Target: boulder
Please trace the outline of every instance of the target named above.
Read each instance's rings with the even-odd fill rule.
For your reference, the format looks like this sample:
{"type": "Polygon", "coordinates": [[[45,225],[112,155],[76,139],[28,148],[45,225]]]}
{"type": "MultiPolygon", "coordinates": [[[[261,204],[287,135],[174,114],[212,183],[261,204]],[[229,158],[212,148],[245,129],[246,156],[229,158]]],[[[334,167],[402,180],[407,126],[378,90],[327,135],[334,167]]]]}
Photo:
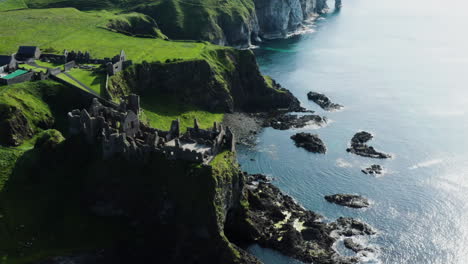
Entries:
{"type": "Polygon", "coordinates": [[[347,148],[347,152],[353,153],[360,156],[374,158],[382,159],[391,158],[391,155],[376,151],[372,146],[368,146],[366,143],[373,138],[373,135],[367,132],[363,131],[356,133],[351,140],[351,147],[347,148]]]}
{"type": "Polygon", "coordinates": [[[368,174],[374,175],[377,174],[382,174],[383,169],[380,165],[374,164],[367,168],[361,170],[363,173],[368,174]]]}
{"type": "Polygon", "coordinates": [[[333,195],[328,195],[324,197],[328,202],[337,204],[343,206],[354,208],[364,208],[369,206],[370,204],[368,199],[363,197],[359,195],[347,194],[337,194],[333,195]]]}
{"type": "Polygon", "coordinates": [[[321,107],[323,109],[327,111],[338,110],[342,108],[344,107],[340,104],[332,103],[328,97],[323,94],[318,93],[314,92],[309,92],[307,95],[309,100],[311,100],[321,107]]]}
{"type": "Polygon", "coordinates": [[[301,132],[303,133],[298,133],[290,137],[295,141],[295,145],[298,147],[301,147],[305,149],[310,152],[316,153],[320,153],[325,154],[326,152],[326,147],[323,141],[315,134],[305,133],[301,132]]]}

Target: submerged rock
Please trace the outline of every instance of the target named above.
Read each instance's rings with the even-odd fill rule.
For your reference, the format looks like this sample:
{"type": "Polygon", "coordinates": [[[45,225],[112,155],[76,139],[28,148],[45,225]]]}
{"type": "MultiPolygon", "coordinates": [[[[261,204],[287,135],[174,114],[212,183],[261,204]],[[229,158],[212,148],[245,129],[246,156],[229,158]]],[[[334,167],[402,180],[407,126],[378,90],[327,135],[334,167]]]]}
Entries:
{"type": "Polygon", "coordinates": [[[383,168],[379,165],[374,164],[367,168],[361,170],[363,173],[368,174],[373,174],[371,175],[378,174],[382,174],[383,168]]]}
{"type": "Polygon", "coordinates": [[[323,109],[328,111],[337,110],[338,110],[344,107],[343,106],[339,104],[333,103],[330,100],[326,95],[314,92],[309,92],[307,95],[309,100],[311,100],[313,101],[323,109]]]}
{"type": "Polygon", "coordinates": [[[305,133],[301,132],[303,133],[298,133],[290,137],[295,141],[295,145],[298,147],[301,147],[309,151],[309,152],[326,154],[326,147],[323,141],[315,134],[305,133]]]}
{"type": "Polygon", "coordinates": [[[328,202],[333,203],[344,206],[354,208],[364,208],[369,206],[370,204],[368,199],[363,197],[359,195],[347,194],[337,194],[333,195],[328,195],[324,197],[328,202]]]}
{"type": "Polygon", "coordinates": [[[326,125],[327,121],[326,117],[322,117],[317,115],[305,115],[301,116],[288,114],[281,114],[270,118],[265,122],[265,126],[271,127],[275,129],[284,130],[295,128],[302,128],[308,125],[313,124],[320,126],[326,125]]]}
{"type": "Polygon", "coordinates": [[[356,133],[351,140],[351,147],[347,149],[347,152],[353,153],[364,157],[377,158],[382,159],[391,158],[391,155],[376,151],[372,146],[368,146],[366,143],[374,137],[370,133],[363,131],[356,133]]]}

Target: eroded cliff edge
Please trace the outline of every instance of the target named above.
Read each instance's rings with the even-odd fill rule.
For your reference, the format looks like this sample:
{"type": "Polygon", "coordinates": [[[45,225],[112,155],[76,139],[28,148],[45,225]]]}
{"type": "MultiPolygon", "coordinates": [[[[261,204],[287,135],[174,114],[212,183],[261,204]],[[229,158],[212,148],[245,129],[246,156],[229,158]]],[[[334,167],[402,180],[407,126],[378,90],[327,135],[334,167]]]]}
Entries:
{"type": "Polygon", "coordinates": [[[178,39],[194,39],[207,40],[215,44],[242,47],[248,47],[265,39],[283,38],[303,27],[304,23],[327,11],[328,7],[325,0],[237,0],[226,2],[203,0],[197,0],[189,2],[166,0],[156,3],[142,3],[131,10],[143,13],[154,18],[163,32],[171,38],[178,39]]]}
{"type": "Polygon", "coordinates": [[[254,54],[249,50],[237,50],[228,48],[205,52],[204,58],[198,60],[184,61],[154,62],[135,65],[113,77],[109,81],[108,96],[115,99],[131,93],[136,93],[148,98],[156,96],[173,98],[180,103],[196,106],[212,112],[222,112],[245,111],[249,112],[268,111],[280,108],[295,110],[300,109],[300,103],[288,90],[283,88],[272,79],[260,73],[254,54]]]}

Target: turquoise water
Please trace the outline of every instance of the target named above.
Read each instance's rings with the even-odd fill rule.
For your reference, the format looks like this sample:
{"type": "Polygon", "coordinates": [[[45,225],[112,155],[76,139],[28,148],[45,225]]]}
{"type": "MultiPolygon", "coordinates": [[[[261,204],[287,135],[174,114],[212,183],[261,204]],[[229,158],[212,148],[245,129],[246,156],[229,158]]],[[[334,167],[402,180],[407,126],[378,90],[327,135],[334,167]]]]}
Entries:
{"type": "MultiPolygon", "coordinates": [[[[312,127],[295,130],[282,131],[267,129],[260,135],[256,149],[239,149],[239,159],[245,171],[266,174],[275,178],[274,183],[308,209],[321,213],[329,222],[340,216],[349,216],[361,219],[378,229],[380,234],[367,242],[380,247],[379,254],[362,263],[422,263],[461,264],[468,263],[468,118],[468,20],[465,14],[468,4],[460,0],[437,1],[433,0],[348,0],[340,13],[331,13],[318,22],[313,33],[263,44],[256,52],[263,73],[271,76],[293,92],[305,106],[332,120],[327,127],[316,129],[312,127]],[[354,133],[361,130],[371,131],[376,137],[369,143],[379,150],[393,154],[394,158],[389,160],[375,160],[346,153],[345,149],[354,133]],[[326,155],[311,154],[294,146],[289,136],[300,131],[318,133],[329,149],[326,155]],[[362,210],[350,209],[327,203],[322,196],[336,193],[357,193],[370,198],[373,203],[371,208],[362,210]],[[345,105],[345,110],[338,112],[325,112],[306,99],[307,91],[323,92],[335,102],[345,105]],[[383,176],[375,177],[362,174],[359,169],[374,163],[382,165],[387,171],[383,176]]],[[[273,251],[255,246],[250,250],[267,263],[298,263],[273,251]]]]}

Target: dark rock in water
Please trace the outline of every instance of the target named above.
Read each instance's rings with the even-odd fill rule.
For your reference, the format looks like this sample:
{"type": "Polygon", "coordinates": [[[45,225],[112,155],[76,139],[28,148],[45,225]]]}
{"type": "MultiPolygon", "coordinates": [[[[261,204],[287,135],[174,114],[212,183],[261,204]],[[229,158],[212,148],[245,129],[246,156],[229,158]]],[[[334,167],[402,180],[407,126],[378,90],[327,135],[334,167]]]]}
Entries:
{"type": "Polygon", "coordinates": [[[311,124],[315,124],[321,126],[327,123],[327,118],[316,115],[306,115],[302,116],[287,114],[281,114],[267,120],[264,126],[275,128],[273,129],[286,130],[292,128],[301,128],[307,125],[311,124]]]}
{"type": "Polygon", "coordinates": [[[309,92],[307,95],[309,100],[311,100],[315,102],[317,104],[323,109],[329,111],[334,110],[338,110],[342,108],[343,108],[343,106],[335,103],[332,103],[328,97],[323,94],[318,93],[314,92],[309,92]]]}
{"type": "Polygon", "coordinates": [[[360,132],[356,133],[351,140],[351,147],[347,149],[347,152],[354,153],[354,154],[366,157],[383,159],[390,158],[391,158],[391,155],[376,151],[372,146],[368,146],[366,143],[374,137],[370,133],[363,131],[360,132]]]}
{"type": "Polygon", "coordinates": [[[373,136],[371,133],[363,131],[356,133],[351,140],[351,143],[354,144],[363,144],[367,142],[373,138],[373,136]]]}
{"type": "Polygon", "coordinates": [[[334,195],[328,195],[324,197],[328,202],[332,203],[353,208],[364,208],[369,206],[370,205],[369,200],[359,195],[347,194],[336,194],[334,195]]]}
{"type": "Polygon", "coordinates": [[[351,238],[347,238],[345,239],[344,240],[344,246],[349,249],[350,249],[356,253],[364,251],[371,252],[375,252],[375,250],[374,248],[366,247],[360,243],[355,240],[351,238]]]}
{"type": "Polygon", "coordinates": [[[373,174],[371,175],[378,174],[382,174],[383,168],[379,165],[374,164],[367,168],[361,170],[363,173],[368,174],[373,174]]]}
{"type": "Polygon", "coordinates": [[[350,238],[346,238],[344,241],[344,246],[347,248],[352,250],[357,253],[358,252],[364,250],[364,248],[363,246],[352,239],[350,238]]]}
{"type": "Polygon", "coordinates": [[[316,153],[322,153],[322,154],[326,153],[326,147],[323,141],[316,135],[308,133],[298,133],[290,137],[295,141],[295,145],[298,147],[301,147],[311,152],[316,153]]]}
{"type": "Polygon", "coordinates": [[[334,230],[335,228],[338,234],[348,237],[363,235],[374,235],[377,233],[376,232],[372,227],[367,224],[355,219],[347,217],[341,217],[337,219],[336,223],[332,223],[334,230]]]}

